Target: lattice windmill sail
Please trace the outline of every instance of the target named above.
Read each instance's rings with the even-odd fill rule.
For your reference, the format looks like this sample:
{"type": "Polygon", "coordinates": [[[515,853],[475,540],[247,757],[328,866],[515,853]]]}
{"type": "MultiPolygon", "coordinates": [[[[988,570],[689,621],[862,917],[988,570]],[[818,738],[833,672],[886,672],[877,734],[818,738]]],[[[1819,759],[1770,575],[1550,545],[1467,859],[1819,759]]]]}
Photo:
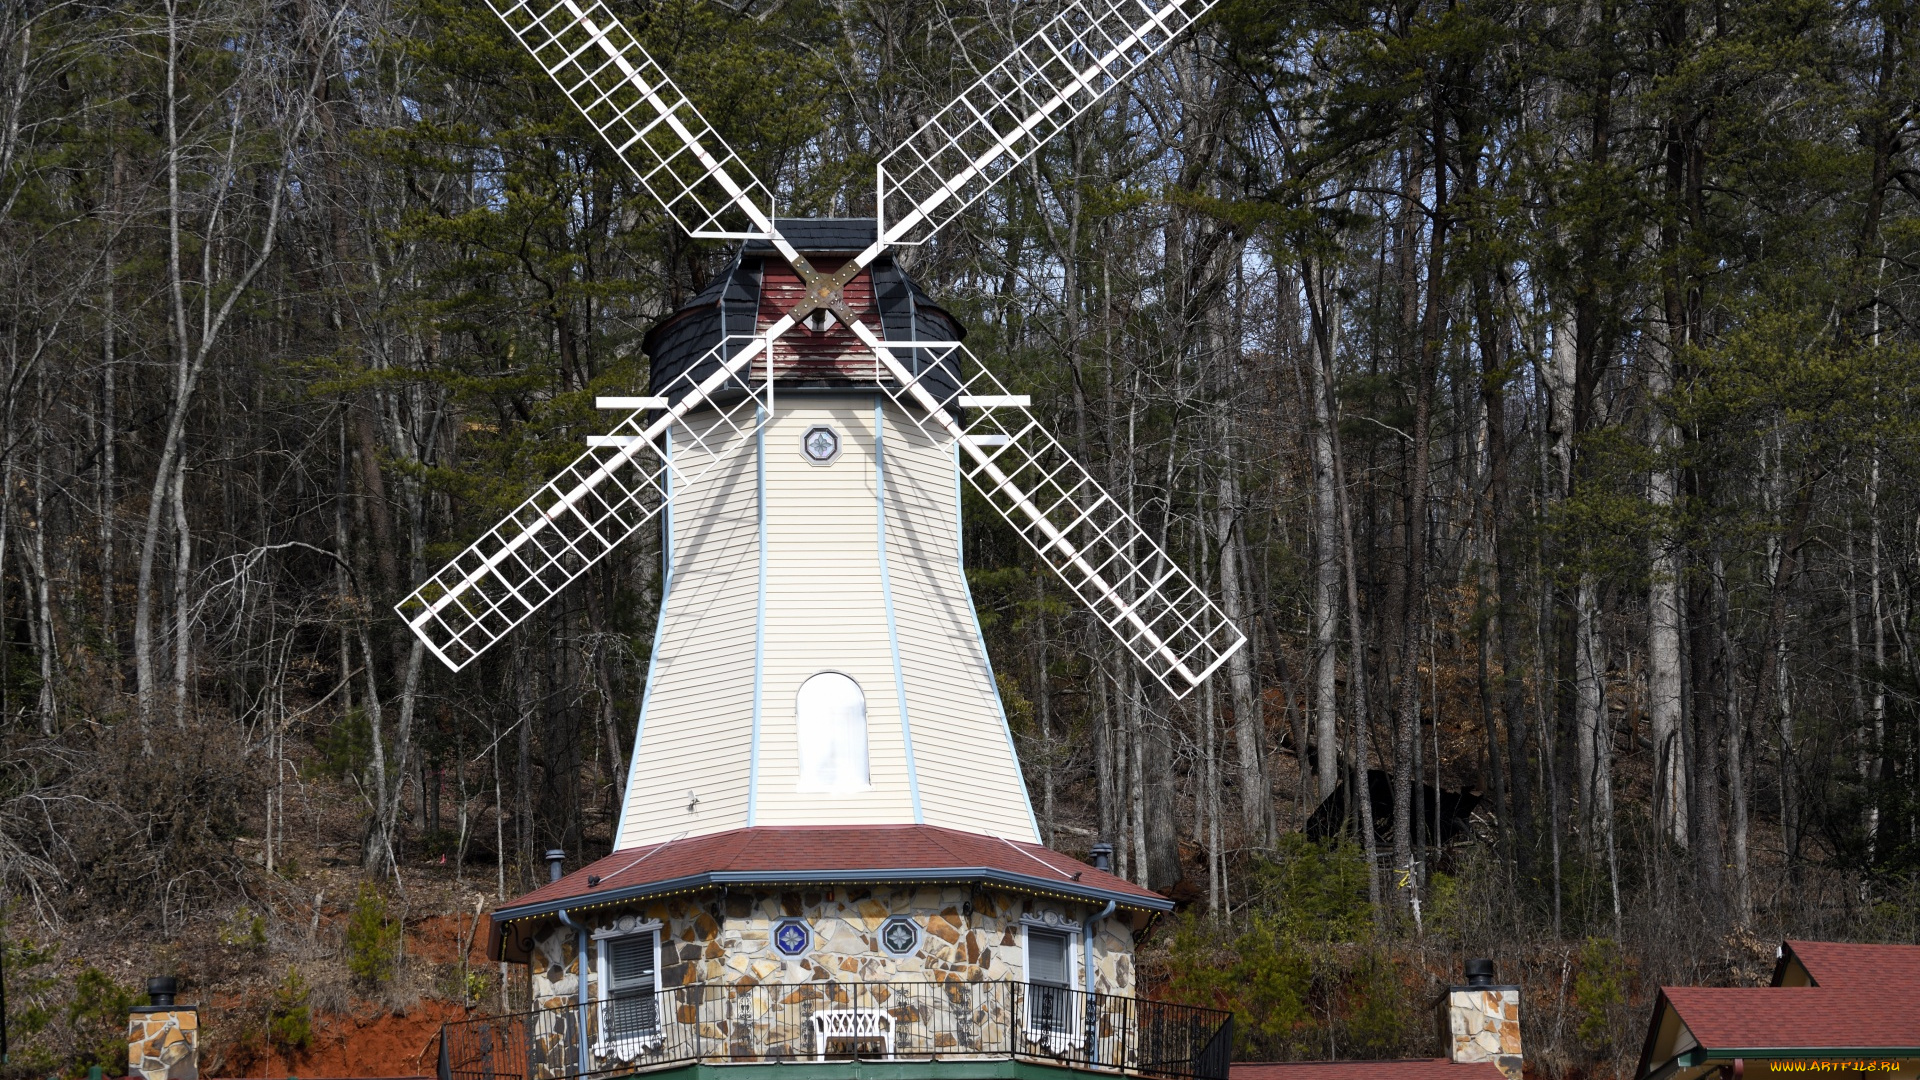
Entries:
{"type": "MultiPolygon", "coordinates": [[[[768,191],[602,2],[492,0],[495,12],[679,224],[694,236],[747,241],[718,285],[652,334],[653,396],[609,402],[632,413],[567,470],[398,606],[408,623],[449,667],[461,668],[670,504],[676,517],[697,514],[705,548],[669,529],[670,598],[654,663],[662,663],[673,594],[699,585],[727,544],[757,546],[753,754],[758,754],[771,596],[784,595],[782,581],[769,578],[775,482],[833,487],[822,472],[787,479],[766,445],[806,413],[835,447],[822,467],[840,461],[842,439],[874,468],[880,577],[902,730],[912,760],[902,629],[925,608],[933,625],[972,615],[963,577],[924,567],[958,555],[957,502],[923,521],[912,516],[935,501],[924,454],[942,452],[1142,664],[1177,697],[1189,692],[1245,643],[1243,635],[1109,493],[962,344],[963,330],[894,265],[890,249],[924,242],[1204,14],[1215,0],[1074,0],[879,163],[875,221],[776,221],[768,191]],[[757,506],[756,538],[749,542],[716,490],[757,506]],[[903,525],[925,546],[887,562],[889,529],[903,525]],[[863,395],[877,401],[870,424],[842,408],[863,395]],[[887,485],[887,455],[915,463],[887,485]]],[[[745,573],[736,566],[712,579],[737,584],[745,573]]],[[[704,611],[731,610],[718,592],[704,611]]]]}

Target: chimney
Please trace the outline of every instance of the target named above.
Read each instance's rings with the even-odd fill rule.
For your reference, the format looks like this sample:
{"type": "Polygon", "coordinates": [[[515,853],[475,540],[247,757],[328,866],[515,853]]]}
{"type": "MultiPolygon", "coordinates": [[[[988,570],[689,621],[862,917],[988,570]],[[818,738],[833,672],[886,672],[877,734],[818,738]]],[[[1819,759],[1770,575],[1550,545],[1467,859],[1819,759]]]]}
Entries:
{"type": "Polygon", "coordinates": [[[156,977],[148,980],[147,989],[150,1005],[131,1008],[128,1029],[128,1062],[131,1075],[142,1080],[198,1080],[197,1051],[198,1029],[196,1007],[176,1006],[177,980],[173,977],[156,977]]]}
{"type": "Polygon", "coordinates": [[[1113,844],[1103,842],[1092,845],[1090,852],[1091,865],[1098,870],[1111,873],[1112,868],[1113,844]]]}
{"type": "Polygon", "coordinates": [[[545,851],[545,858],[549,867],[549,882],[558,882],[563,875],[563,864],[565,856],[564,850],[556,848],[545,851]]]}
{"type": "Polygon", "coordinates": [[[1454,1063],[1492,1062],[1509,1080],[1522,1080],[1523,1061],[1520,1022],[1520,993],[1518,985],[1496,985],[1494,962],[1486,958],[1469,959],[1465,965],[1466,984],[1450,986],[1448,996],[1448,1034],[1449,1060],[1454,1063]]]}

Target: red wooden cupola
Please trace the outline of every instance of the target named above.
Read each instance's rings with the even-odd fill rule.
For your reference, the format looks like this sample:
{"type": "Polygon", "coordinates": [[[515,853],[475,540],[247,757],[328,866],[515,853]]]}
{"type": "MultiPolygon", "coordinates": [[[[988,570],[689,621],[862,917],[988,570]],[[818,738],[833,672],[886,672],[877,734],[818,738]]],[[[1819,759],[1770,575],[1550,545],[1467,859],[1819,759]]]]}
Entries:
{"type": "MultiPolygon", "coordinates": [[[[744,243],[733,259],[704,289],[648,334],[643,345],[652,362],[652,386],[664,387],[707,356],[723,338],[737,347],[753,335],[762,334],[804,298],[802,279],[768,242],[744,243]]],[[[890,382],[871,351],[838,319],[822,309],[778,339],[773,350],[773,373],[783,389],[844,389],[890,382]]],[[[890,253],[882,253],[842,288],[845,306],[886,341],[960,341],[966,329],[904,273],[890,253]]],[[[874,241],[876,225],[872,219],[780,219],[779,230],[819,273],[833,275],[874,241]]],[[[909,367],[917,372],[923,364],[945,364],[929,349],[914,351],[909,367]]],[[[936,372],[924,381],[940,397],[939,384],[959,385],[954,373],[936,372]]]]}
{"type": "MultiPolygon", "coordinates": [[[[846,326],[825,309],[818,309],[798,328],[785,334],[774,346],[774,372],[778,379],[828,383],[852,381],[875,381],[879,377],[874,356],[846,326]]],[[[793,268],[778,258],[767,258],[761,262],[757,328],[762,334],[803,299],[804,284],[793,268]]],[[[871,266],[847,282],[842,291],[845,304],[865,323],[876,327],[880,322],[871,266]]],[[[839,272],[851,257],[806,253],[815,270],[830,275],[839,272]]]]}

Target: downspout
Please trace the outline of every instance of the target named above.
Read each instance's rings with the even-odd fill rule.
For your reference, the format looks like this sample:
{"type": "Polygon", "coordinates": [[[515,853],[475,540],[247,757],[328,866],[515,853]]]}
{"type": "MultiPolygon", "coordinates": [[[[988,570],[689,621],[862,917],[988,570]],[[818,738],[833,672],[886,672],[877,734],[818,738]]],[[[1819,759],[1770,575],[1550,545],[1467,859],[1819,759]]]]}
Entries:
{"type": "Polygon", "coordinates": [[[587,994],[588,966],[587,952],[588,936],[587,926],[573,922],[566,909],[560,909],[556,914],[561,923],[575,930],[577,935],[577,1023],[578,1045],[577,1061],[578,1075],[584,1077],[590,1073],[588,1036],[588,998],[587,994]]]}
{"type": "Polygon", "coordinates": [[[1116,910],[1117,900],[1109,900],[1104,909],[1082,921],[1082,948],[1085,1021],[1085,1039],[1091,1064],[1099,1064],[1099,1048],[1095,999],[1095,989],[1092,930],[1094,923],[1105,920],[1116,910]]]}

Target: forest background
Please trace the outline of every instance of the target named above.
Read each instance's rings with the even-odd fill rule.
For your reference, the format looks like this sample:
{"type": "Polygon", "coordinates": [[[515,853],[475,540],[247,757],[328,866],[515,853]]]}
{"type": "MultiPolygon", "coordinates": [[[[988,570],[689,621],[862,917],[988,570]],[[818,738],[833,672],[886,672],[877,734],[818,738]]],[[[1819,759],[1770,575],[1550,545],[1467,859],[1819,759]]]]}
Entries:
{"type": "MultiPolygon", "coordinates": [[[[1430,995],[1475,954],[1526,986],[1529,1057],[1542,1077],[1630,1072],[1654,985],[1759,979],[1781,935],[1912,942],[1920,933],[1920,667],[1917,662],[1920,243],[1920,15],[1900,0],[1228,0],[1134,85],[1104,101],[907,264],[970,327],[978,351],[1215,594],[1252,640],[1203,690],[1177,702],[1154,690],[983,503],[969,503],[965,554],[1044,836],[1066,852],[1114,841],[1121,872],[1184,901],[1146,946],[1161,993],[1236,1008],[1248,1058],[1436,1054],[1430,995]],[[1344,797],[1365,771],[1376,799],[1344,797]]],[[[590,858],[609,846],[659,601],[658,536],[639,537],[461,675],[425,661],[390,605],[578,452],[597,394],[644,390],[640,335],[725,263],[727,250],[681,236],[481,5],[443,0],[14,0],[0,8],[0,826],[12,1068],[41,1074],[109,1064],[137,978],[171,969],[214,1009],[210,1069],[294,1063],[352,1015],[511,1004],[511,984],[470,957],[478,910],[539,880],[546,847],[590,858]]],[[[870,213],[872,166],[1048,10],[992,0],[620,0],[614,5],[793,215],[870,213]]]]}

